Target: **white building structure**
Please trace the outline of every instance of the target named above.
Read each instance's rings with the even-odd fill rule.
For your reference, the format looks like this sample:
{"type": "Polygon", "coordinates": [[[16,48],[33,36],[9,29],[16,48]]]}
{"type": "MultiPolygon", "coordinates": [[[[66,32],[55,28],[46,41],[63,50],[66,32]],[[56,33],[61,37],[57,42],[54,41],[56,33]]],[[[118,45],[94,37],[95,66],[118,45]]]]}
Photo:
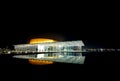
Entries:
{"type": "Polygon", "coordinates": [[[85,56],[82,56],[82,48],[84,45],[83,41],[79,40],[75,41],[68,41],[56,42],[52,42],[32,44],[22,44],[14,45],[14,49],[19,52],[21,51],[24,52],[37,52],[42,54],[28,55],[19,55],[13,57],[19,58],[23,58],[30,59],[28,58],[37,59],[48,60],[57,62],[61,62],[74,63],[83,64],[84,62],[85,56]]]}
{"type": "Polygon", "coordinates": [[[22,44],[14,45],[15,50],[18,51],[27,52],[25,51],[35,52],[33,51],[38,52],[78,52],[82,51],[82,46],[84,46],[84,43],[80,40],[76,41],[70,41],[56,42],[43,43],[31,44],[22,44]]]}

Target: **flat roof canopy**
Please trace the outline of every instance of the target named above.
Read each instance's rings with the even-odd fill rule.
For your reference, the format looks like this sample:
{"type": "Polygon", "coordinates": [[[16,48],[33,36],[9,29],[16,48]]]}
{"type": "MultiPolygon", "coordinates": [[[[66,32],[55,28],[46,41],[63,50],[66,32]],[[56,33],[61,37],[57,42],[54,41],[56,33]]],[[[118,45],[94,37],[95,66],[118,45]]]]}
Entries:
{"type": "Polygon", "coordinates": [[[32,46],[44,45],[45,46],[59,46],[57,45],[66,46],[84,46],[84,45],[83,41],[79,40],[75,41],[70,41],[56,42],[48,42],[44,43],[30,44],[22,44],[14,45],[15,47],[19,47],[32,46]]]}

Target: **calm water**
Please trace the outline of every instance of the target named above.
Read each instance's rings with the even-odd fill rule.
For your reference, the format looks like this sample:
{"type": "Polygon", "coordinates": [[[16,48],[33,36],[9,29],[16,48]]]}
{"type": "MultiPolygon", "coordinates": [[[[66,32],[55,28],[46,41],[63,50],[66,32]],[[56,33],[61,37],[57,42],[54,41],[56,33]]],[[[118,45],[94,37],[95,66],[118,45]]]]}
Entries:
{"type": "Polygon", "coordinates": [[[109,77],[106,78],[111,78],[115,75],[117,78],[118,73],[120,72],[119,68],[120,62],[120,54],[118,53],[88,53],[90,54],[86,54],[86,56],[85,63],[80,65],[81,64],[73,64],[59,63],[55,63],[51,65],[32,65],[28,63],[28,60],[18,59],[14,58],[13,59],[11,55],[1,55],[0,58],[0,71],[1,75],[0,77],[1,81],[4,80],[32,80],[36,81],[37,80],[41,81],[48,80],[53,80],[57,81],[60,80],[64,80],[65,78],[70,79],[78,80],[85,79],[89,78],[91,80],[96,78],[93,77],[96,77],[102,79],[108,75],[109,77]]]}

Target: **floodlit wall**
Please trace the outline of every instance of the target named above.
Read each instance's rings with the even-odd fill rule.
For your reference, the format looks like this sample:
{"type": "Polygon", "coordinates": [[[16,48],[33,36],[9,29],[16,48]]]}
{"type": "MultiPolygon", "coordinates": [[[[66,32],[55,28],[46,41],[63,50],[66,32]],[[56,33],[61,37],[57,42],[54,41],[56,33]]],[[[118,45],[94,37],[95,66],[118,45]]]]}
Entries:
{"type": "Polygon", "coordinates": [[[20,51],[28,51],[33,52],[31,51],[40,52],[81,52],[82,50],[82,46],[84,46],[84,43],[81,41],[66,41],[62,42],[57,42],[45,43],[31,44],[26,44],[14,45],[15,50],[20,51]]]}
{"type": "Polygon", "coordinates": [[[38,45],[28,44],[22,44],[18,45],[14,45],[14,49],[17,51],[21,51],[24,52],[29,51],[27,52],[37,51],[38,47],[38,45]]]}
{"type": "Polygon", "coordinates": [[[66,41],[64,42],[57,42],[47,43],[31,44],[24,44],[14,45],[14,49],[17,51],[27,52],[25,51],[32,52],[34,51],[39,52],[49,52],[47,53],[34,54],[26,55],[19,55],[13,56],[16,58],[31,59],[36,59],[42,61],[40,60],[45,60],[54,62],[58,62],[71,63],[79,64],[83,64],[85,59],[85,56],[82,56],[81,50],[82,52],[82,46],[84,46],[84,43],[81,41],[66,41]]]}

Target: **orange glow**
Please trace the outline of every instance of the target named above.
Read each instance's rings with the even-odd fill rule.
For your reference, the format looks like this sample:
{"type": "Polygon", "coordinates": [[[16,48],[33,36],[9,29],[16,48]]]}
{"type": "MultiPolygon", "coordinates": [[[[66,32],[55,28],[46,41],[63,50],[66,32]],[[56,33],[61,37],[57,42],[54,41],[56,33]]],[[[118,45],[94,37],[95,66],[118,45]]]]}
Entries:
{"type": "MultiPolygon", "coordinates": [[[[37,65],[44,65],[53,64],[53,62],[51,61],[40,60],[30,59],[28,60],[30,64],[37,65]]],[[[31,39],[29,43],[32,44],[39,43],[52,42],[56,42],[56,40],[43,38],[34,38],[36,39],[31,39]]]]}
{"type": "Polygon", "coordinates": [[[53,64],[53,62],[51,61],[40,60],[30,59],[29,62],[30,64],[35,65],[44,65],[53,64]]]}
{"type": "Polygon", "coordinates": [[[36,39],[32,39],[30,40],[30,44],[40,43],[51,42],[56,42],[56,40],[51,39],[39,38],[34,38],[36,39]]]}

